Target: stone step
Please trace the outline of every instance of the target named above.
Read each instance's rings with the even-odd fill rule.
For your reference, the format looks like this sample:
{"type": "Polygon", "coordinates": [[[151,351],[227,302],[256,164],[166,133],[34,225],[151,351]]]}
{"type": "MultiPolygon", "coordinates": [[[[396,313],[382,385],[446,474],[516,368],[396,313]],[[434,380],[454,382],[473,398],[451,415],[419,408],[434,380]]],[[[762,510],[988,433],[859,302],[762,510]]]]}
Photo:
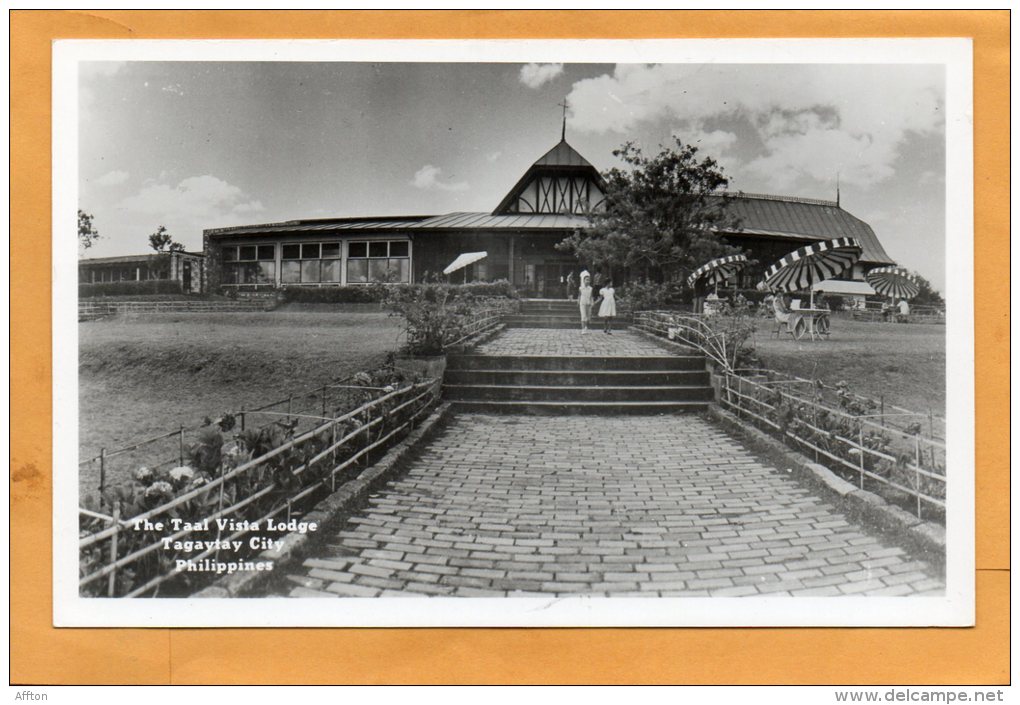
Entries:
{"type": "Polygon", "coordinates": [[[712,388],[704,385],[610,386],[553,386],[462,384],[443,384],[443,398],[453,401],[467,400],[575,402],[640,402],[711,401],[713,392],[712,388]]]}
{"type": "Polygon", "coordinates": [[[512,414],[551,415],[657,415],[684,412],[705,412],[709,406],[707,401],[643,401],[629,402],[625,401],[607,402],[576,401],[572,402],[556,401],[525,401],[461,400],[451,402],[451,408],[455,411],[512,414]]]}
{"type": "Polygon", "coordinates": [[[703,354],[693,354],[687,355],[636,356],[552,356],[530,355],[481,355],[471,354],[449,355],[447,359],[447,370],[559,370],[582,371],[602,370],[611,371],[690,370],[705,370],[705,358],[703,354]]]}
{"type": "Polygon", "coordinates": [[[659,385],[704,386],[709,384],[709,372],[702,370],[597,370],[582,371],[566,369],[536,370],[501,369],[447,369],[444,380],[448,384],[482,384],[540,386],[568,385],[573,386],[652,386],[659,385]]]}
{"type": "MultiPolygon", "coordinates": [[[[505,317],[502,322],[509,328],[573,329],[581,329],[581,320],[579,314],[571,316],[522,316],[514,315],[505,317]]],[[[625,318],[614,318],[611,325],[612,330],[624,330],[631,325],[630,320],[625,318]]],[[[604,328],[604,321],[594,315],[588,326],[593,330],[604,328]]]]}

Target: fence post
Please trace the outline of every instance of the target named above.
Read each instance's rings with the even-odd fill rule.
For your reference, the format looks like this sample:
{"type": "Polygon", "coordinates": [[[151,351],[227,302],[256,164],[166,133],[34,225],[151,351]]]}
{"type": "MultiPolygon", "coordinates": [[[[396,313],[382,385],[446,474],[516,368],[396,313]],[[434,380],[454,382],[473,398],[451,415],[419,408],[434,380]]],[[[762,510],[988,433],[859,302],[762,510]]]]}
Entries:
{"type": "Polygon", "coordinates": [[[181,424],[179,432],[179,455],[180,465],[184,466],[184,437],[185,427],[181,424]]]}
{"type": "Polygon", "coordinates": [[[100,462],[100,478],[99,482],[100,506],[102,506],[104,502],[106,467],[106,449],[102,447],[99,458],[100,462]]]}
{"type": "Polygon", "coordinates": [[[859,465],[860,485],[860,489],[864,490],[864,479],[865,475],[864,460],[863,429],[863,424],[858,420],[859,427],[858,428],[859,442],[858,446],[859,454],[859,465]]]}
{"type": "Polygon", "coordinates": [[[246,417],[244,408],[242,407],[237,415],[240,417],[240,428],[242,432],[245,431],[245,425],[246,417]]]}
{"type": "Polygon", "coordinates": [[[327,386],[324,384],[322,388],[321,416],[325,417],[327,404],[326,401],[327,390],[327,386]]]}
{"type": "Polygon", "coordinates": [[[920,520],[922,513],[920,465],[921,461],[920,453],[920,434],[915,436],[915,483],[916,499],[917,515],[920,520]]]}
{"type": "Polygon", "coordinates": [[[337,423],[334,419],[331,429],[332,435],[331,449],[332,447],[331,458],[331,470],[330,474],[331,492],[335,491],[336,454],[337,423]]]}
{"type": "Polygon", "coordinates": [[[880,422],[883,428],[885,427],[884,410],[884,395],[880,395],[880,422]]]}
{"type": "Polygon", "coordinates": [[[291,393],[288,398],[287,413],[287,418],[288,424],[291,420],[292,408],[293,397],[293,393],[291,393]]]}
{"type": "Polygon", "coordinates": [[[113,533],[111,539],[110,557],[113,568],[108,578],[108,597],[114,597],[116,588],[116,576],[117,570],[116,565],[118,554],[118,540],[120,528],[120,507],[119,502],[114,504],[112,516],[113,516],[113,533]]]}

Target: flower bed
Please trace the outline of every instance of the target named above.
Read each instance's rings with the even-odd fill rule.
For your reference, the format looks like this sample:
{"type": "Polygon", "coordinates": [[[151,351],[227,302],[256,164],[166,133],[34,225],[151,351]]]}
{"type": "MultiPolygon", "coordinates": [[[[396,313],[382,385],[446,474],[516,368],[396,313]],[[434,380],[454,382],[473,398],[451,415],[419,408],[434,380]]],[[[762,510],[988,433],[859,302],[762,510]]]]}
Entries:
{"type": "MultiPolygon", "coordinates": [[[[184,430],[166,436],[179,442],[179,453],[170,458],[155,456],[150,464],[136,469],[131,482],[105,490],[100,496],[86,497],[79,514],[80,591],[95,596],[183,595],[220,574],[215,572],[184,570],[178,560],[217,564],[227,542],[242,541],[240,549],[230,548],[232,562],[260,549],[244,542],[286,532],[285,527],[276,529],[270,524],[297,518],[320,497],[361,472],[375,454],[381,454],[425,417],[439,397],[436,380],[414,380],[391,366],[371,373],[359,373],[343,384],[325,385],[309,394],[288,398],[286,410],[267,407],[223,415],[193,432],[193,442],[185,444],[184,430]]],[[[136,448],[155,448],[141,443],[136,448]]]]}
{"type": "Polygon", "coordinates": [[[925,519],[943,521],[946,497],[946,474],[944,432],[931,416],[911,413],[894,407],[882,409],[879,403],[852,393],[844,382],[834,388],[768,371],[758,371],[748,375],[724,373],[720,403],[743,419],[777,436],[821,462],[845,479],[865,488],[877,491],[887,499],[925,519]]]}

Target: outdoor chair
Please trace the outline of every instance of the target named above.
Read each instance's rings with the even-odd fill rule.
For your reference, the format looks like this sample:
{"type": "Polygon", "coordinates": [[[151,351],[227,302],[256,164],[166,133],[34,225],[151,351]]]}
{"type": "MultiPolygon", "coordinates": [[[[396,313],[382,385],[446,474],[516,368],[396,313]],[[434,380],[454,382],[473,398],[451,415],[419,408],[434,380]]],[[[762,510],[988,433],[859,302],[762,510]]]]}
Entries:
{"type": "Polygon", "coordinates": [[[786,308],[780,296],[775,296],[772,302],[774,317],[776,324],[774,331],[774,337],[778,338],[785,328],[786,332],[791,332],[789,326],[792,315],[790,311],[786,308]]]}

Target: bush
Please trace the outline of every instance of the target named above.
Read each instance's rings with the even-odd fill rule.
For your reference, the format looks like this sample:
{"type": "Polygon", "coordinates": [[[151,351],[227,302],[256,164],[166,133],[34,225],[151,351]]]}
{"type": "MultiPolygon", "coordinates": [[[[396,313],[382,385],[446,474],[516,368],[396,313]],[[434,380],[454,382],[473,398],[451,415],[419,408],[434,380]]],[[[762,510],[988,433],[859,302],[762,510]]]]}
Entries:
{"type": "Polygon", "coordinates": [[[618,298],[630,311],[659,310],[677,308],[691,302],[691,293],[684,290],[681,282],[673,282],[661,284],[647,281],[627,284],[620,288],[618,298]]]}
{"type": "Polygon", "coordinates": [[[379,303],[383,301],[386,295],[387,285],[377,284],[367,285],[311,287],[307,286],[288,286],[283,288],[281,292],[284,301],[299,303],[379,303]]]}
{"type": "Polygon", "coordinates": [[[87,298],[109,296],[124,296],[154,294],[183,294],[181,281],[157,279],[145,281],[134,281],[110,282],[87,284],[79,284],[78,294],[80,298],[87,298]]]}
{"type": "Polygon", "coordinates": [[[448,293],[449,298],[455,299],[467,296],[479,298],[518,298],[518,293],[506,279],[493,282],[476,282],[459,285],[434,281],[418,284],[376,284],[314,287],[304,286],[289,286],[282,289],[283,300],[287,302],[312,303],[384,303],[396,292],[413,291],[421,287],[443,286],[448,293]]]}

